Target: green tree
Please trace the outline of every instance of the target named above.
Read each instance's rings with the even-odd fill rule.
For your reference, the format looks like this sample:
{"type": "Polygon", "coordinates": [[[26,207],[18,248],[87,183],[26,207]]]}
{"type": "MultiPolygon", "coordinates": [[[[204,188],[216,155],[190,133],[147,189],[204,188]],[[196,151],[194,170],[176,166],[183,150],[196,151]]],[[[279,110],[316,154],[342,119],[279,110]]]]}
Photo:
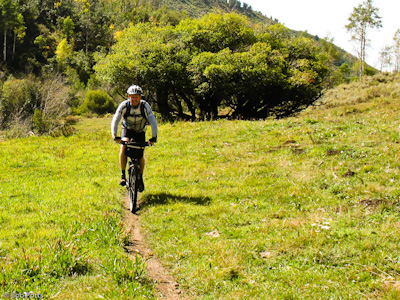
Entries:
{"type": "Polygon", "coordinates": [[[348,63],[343,63],[335,72],[333,76],[335,77],[336,84],[346,83],[350,82],[351,73],[351,69],[348,63]]]}
{"type": "Polygon", "coordinates": [[[72,19],[71,20],[70,16],[69,16],[65,18],[63,22],[63,26],[62,29],[63,33],[68,41],[71,41],[71,39],[73,36],[75,28],[75,25],[72,19]]]}
{"type": "MultiPolygon", "coordinates": [[[[232,51],[228,48],[227,48],[217,53],[207,52],[203,52],[193,57],[188,67],[194,88],[194,97],[196,105],[200,110],[199,114],[201,119],[207,118],[209,119],[218,117],[218,109],[222,102],[230,98],[232,90],[232,83],[236,74],[235,71],[235,64],[232,51]]],[[[228,106],[230,105],[226,102],[228,106]]]]}
{"type": "Polygon", "coordinates": [[[181,22],[177,27],[177,31],[180,32],[181,38],[186,45],[194,50],[201,52],[204,51],[217,52],[226,48],[233,50],[240,50],[245,48],[255,42],[255,35],[247,18],[234,13],[228,14],[219,14],[211,13],[199,19],[192,20],[188,19],[181,22]]]}
{"type": "Polygon", "coordinates": [[[84,50],[85,53],[94,52],[102,49],[102,48],[107,50],[110,46],[112,39],[110,26],[112,22],[111,21],[110,12],[104,9],[101,0],[81,0],[76,2],[74,9],[75,19],[74,17],[75,33],[75,46],[77,50],[84,50]]]}
{"type": "Polygon", "coordinates": [[[88,91],[85,96],[84,102],[82,104],[78,109],[79,113],[85,113],[90,112],[102,115],[115,112],[116,105],[112,97],[108,95],[105,91],[99,90],[92,91],[88,91]]]}
{"type": "Polygon", "coordinates": [[[366,51],[369,41],[367,37],[368,29],[373,28],[381,28],[382,24],[381,17],[377,14],[379,13],[379,9],[373,6],[372,0],[366,0],[361,4],[354,8],[349,18],[349,22],[346,26],[347,31],[351,33],[351,39],[357,43],[358,43],[358,56],[360,60],[360,68],[359,72],[361,77],[365,71],[366,51]]]}
{"type": "Polygon", "coordinates": [[[64,39],[63,39],[59,42],[56,50],[57,60],[62,66],[66,61],[67,58],[71,56],[72,52],[72,48],[70,44],[68,42],[66,38],[64,39]]]}
{"type": "Polygon", "coordinates": [[[95,67],[101,77],[111,82],[116,83],[119,90],[125,90],[127,86],[133,82],[143,85],[146,90],[151,91],[148,96],[157,98],[157,107],[164,116],[175,114],[179,118],[186,118],[184,111],[186,107],[190,113],[189,118],[194,119],[196,106],[204,115],[206,109],[208,114],[212,110],[210,105],[202,105],[208,100],[200,101],[201,96],[194,93],[194,86],[187,66],[196,54],[206,51],[212,51],[217,52],[227,47],[237,50],[251,44],[255,39],[254,34],[246,19],[235,14],[220,15],[210,14],[199,20],[184,20],[175,27],[170,26],[160,27],[149,24],[138,24],[125,30],[115,46],[111,55],[95,67]]]}
{"type": "Polygon", "coordinates": [[[127,29],[120,35],[111,53],[98,62],[95,68],[98,78],[110,83],[123,93],[128,85],[135,83],[143,86],[150,100],[155,100],[157,110],[165,117],[185,118],[185,111],[189,111],[191,120],[198,116],[209,119],[218,117],[218,109],[222,106],[231,107],[233,117],[254,118],[263,118],[273,115],[280,117],[291,115],[313,103],[320,95],[327,72],[324,57],[314,41],[303,37],[295,39],[287,37],[283,40],[278,39],[279,34],[285,35],[283,28],[272,27],[270,32],[265,32],[259,36],[255,35],[247,20],[235,14],[218,15],[210,14],[199,20],[185,20],[175,27],[171,26],[161,27],[150,24],[138,24],[127,29]]]}
{"type": "Polygon", "coordinates": [[[8,30],[13,30],[21,25],[21,21],[23,24],[23,19],[20,18],[23,16],[18,13],[18,2],[14,0],[0,0],[0,27],[3,31],[3,61],[6,62],[7,58],[7,38],[8,30]]]}
{"type": "Polygon", "coordinates": [[[157,98],[157,108],[166,118],[173,112],[178,112],[179,117],[183,117],[183,109],[181,101],[186,101],[190,111],[194,111],[189,98],[191,89],[188,75],[185,67],[191,58],[190,50],[185,48],[177,36],[176,32],[172,26],[160,27],[150,23],[140,23],[125,30],[120,36],[111,54],[106,57],[95,66],[98,76],[104,80],[113,84],[119,93],[123,95],[127,87],[133,83],[139,84],[147,91],[147,95],[150,99],[157,98]],[[182,96],[177,97],[178,93],[182,96]]]}
{"type": "Polygon", "coordinates": [[[17,40],[22,41],[26,34],[26,29],[23,15],[19,13],[14,23],[13,24],[13,34],[14,32],[13,39],[12,59],[13,61],[15,58],[16,48],[16,44],[17,40]]]}

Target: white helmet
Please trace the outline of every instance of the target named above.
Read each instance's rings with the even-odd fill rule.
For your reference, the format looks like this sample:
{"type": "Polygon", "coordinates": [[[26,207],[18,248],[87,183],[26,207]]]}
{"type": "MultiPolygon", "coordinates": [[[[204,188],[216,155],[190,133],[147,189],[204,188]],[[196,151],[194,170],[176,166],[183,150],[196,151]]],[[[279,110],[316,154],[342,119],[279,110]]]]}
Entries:
{"type": "Polygon", "coordinates": [[[129,95],[133,95],[137,94],[142,95],[143,91],[142,88],[136,85],[134,85],[130,86],[127,90],[127,94],[129,95]]]}

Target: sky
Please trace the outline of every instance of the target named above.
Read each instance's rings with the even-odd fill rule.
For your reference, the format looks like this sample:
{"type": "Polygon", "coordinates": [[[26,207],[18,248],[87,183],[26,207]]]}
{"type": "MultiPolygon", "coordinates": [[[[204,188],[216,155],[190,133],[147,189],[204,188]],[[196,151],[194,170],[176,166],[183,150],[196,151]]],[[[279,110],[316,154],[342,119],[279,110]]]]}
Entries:
{"type": "MultiPolygon", "coordinates": [[[[261,12],[263,15],[276,19],[282,24],[290,29],[300,31],[306,31],[310,34],[317,35],[321,38],[329,37],[333,39],[333,43],[341,48],[354,55],[357,56],[356,46],[354,42],[350,41],[351,35],[345,27],[349,23],[348,19],[352,13],[354,8],[363,3],[364,0],[338,0],[334,1],[318,0],[242,0],[242,2],[249,4],[253,10],[261,12]]],[[[379,69],[380,67],[379,58],[379,54],[385,46],[392,46],[394,42],[393,39],[397,30],[400,29],[400,0],[373,0],[373,6],[379,9],[378,15],[382,18],[382,28],[378,29],[369,29],[367,33],[367,37],[370,41],[370,46],[367,50],[367,56],[366,60],[368,64],[379,69]]]]}

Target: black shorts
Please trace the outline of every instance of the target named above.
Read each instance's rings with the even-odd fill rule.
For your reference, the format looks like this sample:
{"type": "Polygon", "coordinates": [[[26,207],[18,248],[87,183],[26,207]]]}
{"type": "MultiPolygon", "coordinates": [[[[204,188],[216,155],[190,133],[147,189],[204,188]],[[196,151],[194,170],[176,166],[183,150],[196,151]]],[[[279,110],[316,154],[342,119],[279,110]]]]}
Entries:
{"type": "MultiPolygon", "coordinates": [[[[121,131],[121,138],[127,137],[138,143],[144,143],[145,141],[145,132],[138,132],[126,129],[127,128],[122,128],[121,131]]],[[[140,149],[134,149],[126,147],[125,150],[125,154],[130,157],[139,158],[143,157],[144,150],[140,149]]]]}
{"type": "Polygon", "coordinates": [[[121,131],[121,138],[127,137],[134,140],[136,142],[140,143],[144,143],[145,141],[145,132],[138,132],[134,131],[124,128],[122,128],[121,131]]]}

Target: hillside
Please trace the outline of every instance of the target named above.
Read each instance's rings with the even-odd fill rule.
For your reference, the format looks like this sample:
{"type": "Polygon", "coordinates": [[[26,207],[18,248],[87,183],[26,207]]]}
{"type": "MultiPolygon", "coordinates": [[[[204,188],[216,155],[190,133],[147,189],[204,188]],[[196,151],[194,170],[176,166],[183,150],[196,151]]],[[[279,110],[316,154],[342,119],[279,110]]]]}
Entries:
{"type": "Polygon", "coordinates": [[[369,113],[378,114],[377,110],[389,111],[393,108],[393,113],[388,120],[389,122],[396,119],[395,111],[397,111],[400,98],[400,74],[382,73],[372,76],[365,76],[359,81],[340,85],[332,89],[326,91],[319,101],[313,106],[301,113],[302,116],[316,116],[320,115],[325,116],[334,112],[340,114],[339,111],[343,110],[342,115],[346,115],[354,113],[368,116],[369,113]]]}
{"type": "Polygon", "coordinates": [[[260,13],[253,10],[252,7],[245,3],[237,0],[191,0],[186,1],[184,0],[162,0],[160,5],[165,5],[170,8],[177,11],[187,11],[190,16],[196,17],[200,17],[208,13],[213,12],[219,11],[228,12],[236,12],[245,15],[255,23],[262,22],[266,24],[273,24],[277,22],[268,18],[260,13]]]}

